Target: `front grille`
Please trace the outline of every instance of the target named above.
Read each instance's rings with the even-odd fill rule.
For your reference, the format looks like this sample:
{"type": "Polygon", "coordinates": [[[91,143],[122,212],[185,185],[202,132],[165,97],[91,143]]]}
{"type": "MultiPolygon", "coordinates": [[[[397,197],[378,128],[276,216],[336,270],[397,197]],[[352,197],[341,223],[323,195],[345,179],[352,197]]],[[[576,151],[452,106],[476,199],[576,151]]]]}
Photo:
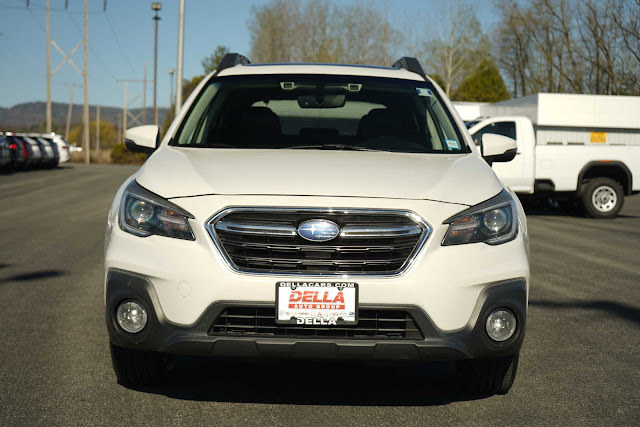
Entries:
{"type": "Polygon", "coordinates": [[[218,317],[209,331],[209,335],[216,336],[278,337],[294,338],[337,339],[419,340],[425,338],[411,315],[403,310],[381,309],[360,309],[359,314],[359,320],[357,325],[319,326],[277,325],[275,321],[275,307],[249,307],[235,306],[225,308],[218,317]]]}
{"type": "Polygon", "coordinates": [[[209,233],[231,267],[238,271],[262,273],[343,274],[397,274],[405,269],[429,235],[431,227],[414,213],[406,211],[366,210],[328,210],[281,208],[230,208],[215,216],[208,224],[209,233]],[[340,227],[340,234],[334,239],[323,242],[314,242],[301,238],[296,231],[301,223],[315,219],[322,219],[331,221],[340,227]]]}

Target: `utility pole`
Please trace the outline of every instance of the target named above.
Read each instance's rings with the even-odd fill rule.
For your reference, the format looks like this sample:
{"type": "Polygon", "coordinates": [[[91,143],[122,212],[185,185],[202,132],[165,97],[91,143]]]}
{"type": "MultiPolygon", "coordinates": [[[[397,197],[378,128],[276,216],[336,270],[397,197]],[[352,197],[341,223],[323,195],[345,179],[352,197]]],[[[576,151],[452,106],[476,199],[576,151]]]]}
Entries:
{"type": "MultiPolygon", "coordinates": [[[[46,94],[47,98],[46,109],[46,133],[52,133],[52,122],[51,99],[51,65],[50,61],[51,57],[50,52],[51,41],[50,34],[50,0],[46,0],[46,37],[47,41],[46,54],[46,94]]],[[[68,135],[68,128],[67,133],[68,135]]]]}
{"type": "Polygon", "coordinates": [[[146,98],[147,76],[147,64],[145,61],[144,66],[143,88],[143,102],[142,109],[143,107],[142,114],[142,122],[144,126],[148,123],[147,120],[146,98]]]}
{"type": "Polygon", "coordinates": [[[161,19],[158,15],[158,11],[160,11],[163,5],[159,2],[152,2],[152,8],[155,12],[153,19],[155,22],[154,45],[154,89],[153,93],[154,117],[154,123],[157,127],[158,123],[158,117],[157,94],[157,65],[158,43],[158,21],[161,19]]]}
{"type": "MultiPolygon", "coordinates": [[[[55,41],[51,39],[50,28],[50,0],[46,0],[46,28],[47,48],[46,52],[47,56],[47,70],[46,74],[47,86],[46,128],[47,133],[52,132],[51,104],[51,78],[65,63],[69,63],[83,78],[84,82],[83,86],[84,90],[83,123],[82,145],[85,152],[85,163],[89,163],[89,106],[88,81],[88,0],[84,0],[84,38],[67,54],[55,41]],[[50,51],[52,44],[63,57],[63,59],[55,69],[51,72],[50,51]],[[74,54],[84,44],[84,66],[82,71],[71,58],[74,54]]],[[[106,0],[104,2],[104,8],[106,11],[106,0]]],[[[65,2],[66,9],[69,2],[65,2]]]]}
{"type": "Polygon", "coordinates": [[[66,123],[65,132],[65,139],[68,140],[69,136],[70,126],[72,114],[73,101],[74,97],[74,91],[75,87],[80,87],[74,83],[70,84],[65,84],[66,86],[70,86],[71,88],[71,94],[69,103],[68,108],[66,123]]]}
{"type": "Polygon", "coordinates": [[[117,134],[116,139],[117,137],[117,144],[122,143],[125,141],[122,139],[121,124],[121,115],[118,115],[117,120],[117,134]]]}
{"type": "Polygon", "coordinates": [[[123,103],[122,126],[122,134],[124,137],[124,132],[126,132],[128,123],[128,118],[131,118],[132,124],[136,123],[139,125],[145,124],[140,120],[145,110],[144,107],[137,115],[130,111],[129,106],[139,99],[141,95],[145,93],[143,88],[143,92],[137,95],[131,99],[128,98],[128,85],[130,82],[135,83],[142,83],[145,85],[149,82],[145,79],[141,80],[137,79],[117,79],[116,82],[124,82],[124,99],[123,103]]]}
{"type": "Polygon", "coordinates": [[[84,96],[83,119],[83,145],[85,152],[85,163],[90,163],[90,156],[89,149],[90,151],[89,140],[89,108],[88,77],[88,0],[84,0],[84,67],[83,71],[84,75],[84,96]]]}
{"type": "Polygon", "coordinates": [[[182,104],[182,92],[183,70],[183,58],[184,36],[184,22],[185,0],[180,0],[179,17],[178,44],[177,73],[176,79],[177,81],[176,94],[175,113],[175,117],[177,117],[182,104]]]}
{"type": "Polygon", "coordinates": [[[100,158],[99,157],[100,149],[100,105],[97,105],[96,108],[96,159],[100,158]]]}
{"type": "Polygon", "coordinates": [[[169,68],[170,82],[170,101],[169,106],[170,106],[174,103],[173,90],[173,76],[175,72],[175,69],[173,68],[169,68]]]}
{"type": "Polygon", "coordinates": [[[128,80],[124,80],[124,102],[123,106],[122,127],[122,139],[124,142],[125,138],[125,133],[127,128],[127,124],[128,102],[128,80]]]}

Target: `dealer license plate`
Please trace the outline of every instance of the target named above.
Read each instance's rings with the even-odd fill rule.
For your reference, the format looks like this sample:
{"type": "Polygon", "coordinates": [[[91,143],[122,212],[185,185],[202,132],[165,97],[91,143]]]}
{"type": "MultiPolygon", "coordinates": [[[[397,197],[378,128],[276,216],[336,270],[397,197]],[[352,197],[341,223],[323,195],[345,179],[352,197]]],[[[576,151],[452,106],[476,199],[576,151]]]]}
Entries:
{"type": "Polygon", "coordinates": [[[277,313],[276,324],[293,324],[315,326],[354,325],[358,322],[357,308],[358,300],[358,284],[351,282],[276,282],[276,301],[277,313]]]}

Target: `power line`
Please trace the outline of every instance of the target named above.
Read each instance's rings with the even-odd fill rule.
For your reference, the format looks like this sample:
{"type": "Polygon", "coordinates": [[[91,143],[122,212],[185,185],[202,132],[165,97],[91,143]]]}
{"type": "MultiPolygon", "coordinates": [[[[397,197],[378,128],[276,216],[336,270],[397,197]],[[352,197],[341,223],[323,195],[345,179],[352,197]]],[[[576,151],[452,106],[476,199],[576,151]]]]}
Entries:
{"type": "MultiPolygon", "coordinates": [[[[15,9],[20,9],[24,10],[25,8],[46,11],[46,6],[40,5],[41,4],[32,3],[26,4],[24,0],[14,0],[14,4],[18,3],[22,6],[5,6],[0,3],[0,7],[15,9]]],[[[65,12],[74,14],[79,15],[84,15],[84,12],[69,12],[68,8],[50,7],[49,10],[51,12],[65,12]]],[[[102,12],[88,12],[88,15],[96,15],[102,12]]]]}
{"type": "MultiPolygon", "coordinates": [[[[102,59],[98,56],[90,44],[89,49],[89,50],[91,54],[101,65],[104,70],[110,75],[112,79],[116,79],[115,75],[112,73],[110,69],[102,59]]],[[[76,30],[80,34],[82,34],[82,32],[77,24],[71,15],[72,14],[69,14],[69,18],[76,30]]]]}
{"type": "MultiPolygon", "coordinates": [[[[51,132],[52,121],[51,108],[51,78],[65,63],[69,63],[77,71],[83,76],[84,105],[83,106],[83,135],[82,140],[85,153],[85,163],[90,163],[89,150],[89,94],[88,90],[89,82],[88,66],[89,46],[89,27],[88,12],[89,4],[88,0],[84,0],[84,28],[82,41],[67,54],[55,41],[51,39],[50,26],[50,0],[46,0],[46,40],[47,44],[46,59],[47,104],[46,109],[46,133],[51,132]],[[50,52],[52,44],[62,55],[64,59],[52,73],[51,69],[50,52]],[[81,71],[71,58],[81,45],[84,49],[84,61],[83,68],[81,71]]],[[[70,106],[74,100],[71,98],[70,106]]],[[[72,86],[72,93],[74,88],[76,86],[72,86]]]]}
{"type": "Polygon", "coordinates": [[[46,30],[40,21],[40,20],[37,19],[32,9],[30,8],[28,8],[28,9],[30,15],[37,24],[42,30],[44,32],[46,32],[46,30]]]}
{"type": "Polygon", "coordinates": [[[104,15],[108,25],[110,29],[114,36],[114,38],[119,49],[121,54],[130,67],[131,71],[135,73],[135,69],[132,64],[127,55],[125,54],[116,32],[113,26],[108,14],[105,13],[104,15]]]}

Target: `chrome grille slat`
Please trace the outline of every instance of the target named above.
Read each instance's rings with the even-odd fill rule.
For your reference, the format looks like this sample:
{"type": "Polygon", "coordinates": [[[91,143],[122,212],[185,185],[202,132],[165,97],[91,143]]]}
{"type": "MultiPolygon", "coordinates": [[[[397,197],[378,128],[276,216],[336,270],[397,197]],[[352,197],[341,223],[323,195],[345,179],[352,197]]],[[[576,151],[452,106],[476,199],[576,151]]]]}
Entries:
{"type": "Polygon", "coordinates": [[[385,237],[396,237],[417,235],[422,234],[422,228],[416,224],[413,225],[376,227],[370,226],[361,226],[345,225],[342,230],[341,237],[346,238],[363,238],[370,237],[374,238],[385,237]]]}
{"type": "Polygon", "coordinates": [[[205,224],[215,244],[231,268],[237,272],[272,274],[330,275],[347,273],[352,274],[388,275],[399,274],[407,268],[430,234],[431,228],[422,218],[409,211],[364,209],[280,208],[241,207],[225,209],[214,216],[205,224]],[[340,234],[334,239],[324,242],[311,242],[300,237],[296,231],[299,224],[312,219],[330,220],[340,227],[340,234]]]}
{"type": "Polygon", "coordinates": [[[397,262],[403,262],[407,259],[405,257],[385,259],[359,260],[331,260],[307,258],[307,259],[294,260],[278,258],[268,258],[244,256],[243,259],[249,262],[265,262],[277,264],[278,263],[286,263],[328,265],[340,264],[343,265],[378,264],[383,264],[397,262]]]}
{"type": "Polygon", "coordinates": [[[296,231],[295,227],[275,223],[241,222],[237,222],[221,220],[222,221],[217,222],[215,226],[216,230],[235,233],[254,235],[277,236],[296,236],[296,231]]]}
{"type": "Polygon", "coordinates": [[[305,251],[305,250],[314,251],[336,251],[340,252],[371,251],[389,250],[393,249],[398,250],[411,250],[415,245],[415,243],[404,244],[395,246],[391,245],[379,246],[360,246],[312,245],[292,245],[272,243],[266,244],[251,242],[240,242],[227,239],[220,239],[223,244],[228,245],[246,248],[250,248],[276,250],[305,251]]]}

